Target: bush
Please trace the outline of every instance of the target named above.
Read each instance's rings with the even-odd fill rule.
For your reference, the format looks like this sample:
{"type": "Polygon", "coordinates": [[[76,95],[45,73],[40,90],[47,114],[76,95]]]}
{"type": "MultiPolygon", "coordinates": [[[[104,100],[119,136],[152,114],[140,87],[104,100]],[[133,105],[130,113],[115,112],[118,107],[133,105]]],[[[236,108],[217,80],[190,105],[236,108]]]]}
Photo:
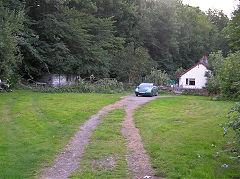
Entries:
{"type": "Polygon", "coordinates": [[[208,91],[205,89],[189,89],[185,88],[187,89],[182,89],[182,94],[187,95],[197,95],[204,96],[208,96],[208,91]]]}
{"type": "Polygon", "coordinates": [[[235,133],[234,140],[235,138],[234,143],[236,147],[237,153],[239,156],[240,152],[240,102],[236,104],[229,112],[228,116],[227,116],[229,120],[228,121],[225,125],[225,132],[227,127],[228,128],[232,129],[235,133]]]}
{"type": "Polygon", "coordinates": [[[115,79],[103,78],[105,79],[101,79],[95,82],[91,82],[82,80],[75,84],[69,85],[60,85],[54,88],[55,87],[41,87],[35,90],[38,91],[48,93],[119,93],[123,91],[123,84],[115,79]]]}
{"type": "Polygon", "coordinates": [[[158,70],[153,68],[150,74],[151,75],[146,76],[146,78],[145,82],[152,82],[156,85],[160,86],[168,84],[170,84],[170,78],[169,78],[167,73],[164,71],[158,70]]]}
{"type": "Polygon", "coordinates": [[[208,68],[212,71],[208,76],[208,81],[206,85],[206,89],[210,92],[209,93],[220,95],[217,97],[220,99],[227,99],[236,100],[236,101],[240,100],[240,53],[238,52],[234,53],[230,53],[227,58],[223,58],[221,52],[216,52],[218,53],[214,53],[209,56],[209,66],[208,68]]]}

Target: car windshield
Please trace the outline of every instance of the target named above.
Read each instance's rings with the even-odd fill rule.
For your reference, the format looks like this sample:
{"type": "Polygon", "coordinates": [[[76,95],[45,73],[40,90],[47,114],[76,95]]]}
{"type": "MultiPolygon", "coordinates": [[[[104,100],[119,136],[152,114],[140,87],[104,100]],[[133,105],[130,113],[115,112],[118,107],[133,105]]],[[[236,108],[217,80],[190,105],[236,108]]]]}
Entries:
{"type": "Polygon", "coordinates": [[[139,88],[149,88],[153,87],[153,84],[141,84],[140,83],[139,88]]]}

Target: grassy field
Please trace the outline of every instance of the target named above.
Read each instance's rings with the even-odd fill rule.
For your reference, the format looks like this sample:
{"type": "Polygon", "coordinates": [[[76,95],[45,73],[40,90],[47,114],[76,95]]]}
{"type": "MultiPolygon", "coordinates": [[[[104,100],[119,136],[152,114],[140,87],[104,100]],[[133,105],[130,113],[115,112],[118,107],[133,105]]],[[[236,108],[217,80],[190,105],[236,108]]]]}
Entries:
{"type": "Polygon", "coordinates": [[[121,127],[120,123],[124,120],[125,114],[123,109],[116,110],[110,111],[108,115],[103,117],[103,122],[99,124],[98,128],[94,132],[91,138],[91,141],[89,145],[86,149],[85,155],[82,157],[80,166],[78,170],[71,177],[75,179],[80,178],[84,179],[88,178],[130,178],[127,174],[127,164],[125,159],[126,151],[125,141],[122,135],[121,131],[121,127]]]}
{"type": "Polygon", "coordinates": [[[156,175],[171,178],[237,178],[240,176],[239,163],[232,161],[224,151],[231,148],[227,141],[231,137],[228,135],[227,137],[223,137],[223,129],[217,124],[222,123],[227,119],[222,118],[234,104],[233,102],[210,101],[208,97],[190,96],[178,96],[180,97],[166,98],[160,98],[152,102],[145,105],[136,111],[135,116],[135,122],[140,131],[145,147],[151,158],[152,165],[157,170],[156,175]],[[220,167],[224,164],[228,164],[228,168],[220,167]]]}
{"type": "Polygon", "coordinates": [[[120,99],[120,94],[49,94],[39,93],[27,91],[18,91],[13,93],[0,93],[0,178],[7,178],[11,179],[24,178],[33,178],[34,174],[42,167],[42,164],[49,165],[55,156],[66,144],[76,131],[78,126],[82,124],[92,115],[103,107],[120,99]]]}
{"type": "MultiPolygon", "coordinates": [[[[135,119],[136,125],[139,129],[146,149],[150,156],[153,166],[157,170],[156,175],[171,178],[238,178],[240,175],[239,168],[239,164],[231,160],[225,151],[231,149],[230,143],[226,142],[230,139],[230,135],[222,138],[223,130],[218,124],[226,121],[223,117],[234,104],[233,102],[213,101],[206,97],[192,96],[177,96],[172,98],[160,98],[147,104],[140,108],[135,112],[135,119]],[[228,168],[220,167],[224,164],[228,164],[228,168]]],[[[14,179],[21,178],[33,178],[36,173],[44,166],[49,166],[57,153],[66,145],[70,138],[87,119],[103,107],[120,99],[121,94],[47,94],[28,91],[19,91],[12,93],[0,93],[0,178],[14,179]]],[[[123,109],[112,110],[108,115],[103,117],[103,121],[93,133],[89,146],[87,147],[78,170],[70,177],[74,178],[129,178],[125,157],[126,151],[125,141],[120,131],[122,126],[119,124],[124,120],[125,113],[123,109]]]]}

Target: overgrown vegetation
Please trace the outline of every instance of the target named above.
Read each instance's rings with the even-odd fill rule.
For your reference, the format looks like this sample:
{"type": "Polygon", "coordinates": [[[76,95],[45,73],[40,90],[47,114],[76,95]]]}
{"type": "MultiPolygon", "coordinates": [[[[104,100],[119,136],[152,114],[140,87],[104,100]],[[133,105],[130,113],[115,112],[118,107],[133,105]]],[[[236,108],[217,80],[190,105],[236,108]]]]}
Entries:
{"type": "Polygon", "coordinates": [[[148,82],[152,82],[156,85],[158,86],[162,86],[165,85],[170,84],[170,79],[168,75],[165,71],[158,70],[153,68],[149,75],[147,75],[145,81],[148,82]]]}
{"type": "Polygon", "coordinates": [[[2,2],[0,2],[0,79],[3,80],[9,79],[16,71],[18,66],[21,62],[22,58],[22,56],[19,50],[18,43],[18,36],[19,31],[23,29],[24,13],[24,11],[11,10],[3,6],[2,2]]]}
{"type": "Polygon", "coordinates": [[[26,79],[35,79],[47,73],[65,75],[77,75],[83,78],[89,77],[92,73],[97,79],[102,79],[107,77],[114,78],[123,82],[133,82],[141,77],[149,75],[151,68],[154,67],[158,70],[165,70],[169,75],[173,75],[176,70],[180,67],[187,69],[198,61],[203,56],[222,49],[224,56],[231,50],[226,39],[228,39],[231,47],[237,50],[237,41],[239,24],[238,19],[238,10],[234,12],[234,16],[231,22],[222,11],[214,10],[209,10],[206,14],[198,8],[185,5],[180,0],[115,0],[117,1],[107,0],[102,1],[96,0],[90,0],[86,1],[78,0],[1,0],[0,5],[1,31],[0,36],[1,42],[0,47],[1,63],[0,79],[8,79],[13,72],[26,79]]]}
{"type": "Polygon", "coordinates": [[[98,112],[103,107],[120,99],[120,94],[68,94],[46,94],[27,91],[14,91],[16,92],[0,94],[0,178],[33,178],[38,170],[45,166],[50,165],[57,153],[61,152],[61,149],[67,144],[69,140],[84,122],[89,119],[90,116],[98,112]]]}
{"type": "Polygon", "coordinates": [[[36,88],[36,91],[38,91],[46,93],[119,93],[123,92],[123,84],[115,79],[111,79],[105,78],[94,82],[81,80],[75,84],[69,85],[59,85],[56,87],[44,87],[36,88]]]}
{"type": "Polygon", "coordinates": [[[137,110],[134,115],[136,125],[139,129],[145,146],[144,146],[151,158],[152,165],[156,170],[156,175],[169,178],[238,178],[240,175],[239,166],[239,162],[230,158],[229,157],[229,150],[233,147],[230,142],[232,139],[233,132],[229,131],[229,135],[223,137],[223,129],[217,124],[227,122],[225,115],[234,103],[225,101],[211,101],[209,97],[189,96],[177,96],[177,97],[157,99],[145,105],[137,110]]]}
{"type": "Polygon", "coordinates": [[[229,99],[239,101],[240,99],[240,53],[238,52],[234,53],[230,53],[225,59],[222,55],[222,52],[218,51],[220,52],[210,54],[209,59],[209,64],[208,68],[212,71],[208,75],[208,80],[206,86],[206,88],[210,93],[219,95],[218,98],[223,99],[229,99]]]}
{"type": "MultiPolygon", "coordinates": [[[[225,123],[225,127],[232,129],[235,133],[233,141],[233,144],[235,149],[232,151],[235,157],[235,159],[238,159],[239,161],[240,149],[240,103],[237,103],[230,111],[228,115],[227,114],[228,119],[229,119],[227,123],[225,123]]],[[[225,128],[225,135],[227,134],[227,130],[225,128]]]]}

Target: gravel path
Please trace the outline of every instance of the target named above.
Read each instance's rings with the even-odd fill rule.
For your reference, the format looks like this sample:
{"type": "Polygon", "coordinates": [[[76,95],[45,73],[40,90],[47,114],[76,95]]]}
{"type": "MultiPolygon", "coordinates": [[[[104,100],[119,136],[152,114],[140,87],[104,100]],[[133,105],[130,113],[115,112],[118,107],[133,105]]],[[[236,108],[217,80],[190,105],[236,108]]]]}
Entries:
{"type": "Polygon", "coordinates": [[[141,137],[138,130],[135,126],[133,119],[133,114],[135,109],[139,107],[143,104],[153,100],[160,97],[164,97],[166,96],[148,97],[136,97],[132,95],[124,97],[119,101],[114,104],[109,105],[105,107],[101,110],[95,115],[94,115],[80,127],[80,129],[70,141],[67,145],[63,152],[56,156],[53,166],[43,169],[43,175],[37,178],[46,179],[66,179],[77,169],[85,148],[88,144],[93,131],[97,128],[98,123],[101,122],[100,117],[105,115],[111,110],[120,108],[124,108],[126,112],[126,117],[124,122],[122,123],[123,127],[122,132],[125,137],[127,141],[126,146],[127,144],[128,153],[126,157],[130,173],[133,178],[144,178],[144,176],[154,176],[154,170],[151,166],[150,159],[145,150],[141,141],[141,137]]]}

